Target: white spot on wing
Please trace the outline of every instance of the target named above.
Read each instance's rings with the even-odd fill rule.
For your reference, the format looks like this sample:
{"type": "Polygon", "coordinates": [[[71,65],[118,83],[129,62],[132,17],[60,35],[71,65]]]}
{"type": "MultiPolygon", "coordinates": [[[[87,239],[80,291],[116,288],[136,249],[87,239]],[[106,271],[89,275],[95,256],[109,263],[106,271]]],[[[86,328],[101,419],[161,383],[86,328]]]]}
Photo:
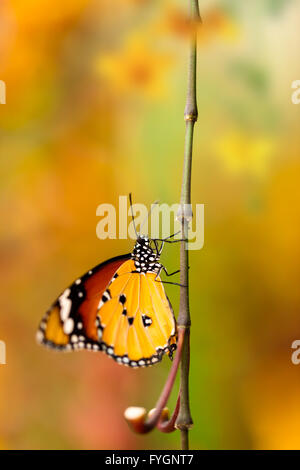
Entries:
{"type": "Polygon", "coordinates": [[[40,331],[37,331],[36,335],[36,339],[38,343],[41,343],[42,342],[44,337],[43,333],[39,330],[40,331]]]}
{"type": "Polygon", "coordinates": [[[68,287],[59,298],[59,303],[61,308],[60,312],[60,316],[63,321],[65,321],[68,317],[70,313],[72,304],[72,302],[68,297],[71,291],[68,287]]]}
{"type": "Polygon", "coordinates": [[[74,322],[72,318],[66,318],[68,319],[64,322],[63,329],[64,333],[68,335],[71,334],[74,328],[74,322]]]}

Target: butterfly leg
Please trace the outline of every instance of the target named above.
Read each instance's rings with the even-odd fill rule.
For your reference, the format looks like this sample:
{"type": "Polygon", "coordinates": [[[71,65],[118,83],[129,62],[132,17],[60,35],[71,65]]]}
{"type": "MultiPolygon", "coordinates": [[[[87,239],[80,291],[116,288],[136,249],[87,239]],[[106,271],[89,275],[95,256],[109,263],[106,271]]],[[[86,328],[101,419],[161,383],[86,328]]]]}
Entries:
{"type": "Polygon", "coordinates": [[[180,270],[175,271],[171,273],[168,273],[166,269],[163,265],[161,265],[157,274],[154,281],[159,282],[166,284],[176,285],[180,287],[188,287],[179,283],[171,282],[167,281],[157,280],[157,278],[160,274],[163,269],[167,276],[171,276],[176,274],[180,272],[180,270]]]}
{"type": "Polygon", "coordinates": [[[162,265],[162,266],[161,270],[165,270],[164,271],[167,276],[172,276],[180,272],[180,269],[177,270],[171,273],[168,273],[167,268],[166,270],[165,266],[162,265]]]}
{"type": "Polygon", "coordinates": [[[183,239],[169,240],[169,238],[171,238],[178,234],[179,232],[176,233],[164,239],[160,239],[160,238],[153,239],[154,243],[156,241],[160,241],[164,243],[177,243],[183,241],[187,242],[189,240],[187,239],[183,239]]]}
{"type": "MultiPolygon", "coordinates": [[[[163,240],[160,247],[159,248],[157,241],[157,239],[153,239],[153,240],[155,247],[157,255],[159,256],[161,255],[164,244],[163,240]]],[[[160,239],[159,241],[161,241],[160,239]]]]}
{"type": "Polygon", "coordinates": [[[175,243],[185,241],[183,242],[188,242],[188,239],[178,239],[174,240],[163,240],[167,243],[175,243]]]}

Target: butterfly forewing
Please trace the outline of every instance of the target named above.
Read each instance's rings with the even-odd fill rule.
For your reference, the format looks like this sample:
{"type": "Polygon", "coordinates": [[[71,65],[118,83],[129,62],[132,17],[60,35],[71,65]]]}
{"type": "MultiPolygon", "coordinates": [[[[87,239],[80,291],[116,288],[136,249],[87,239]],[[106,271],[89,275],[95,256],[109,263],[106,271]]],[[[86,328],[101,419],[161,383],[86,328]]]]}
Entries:
{"type": "Polygon", "coordinates": [[[77,280],[59,296],[42,320],[37,333],[37,341],[52,348],[69,350],[86,348],[91,349],[100,349],[96,319],[99,303],[107,286],[115,272],[130,256],[130,254],[117,257],[100,264],[77,280]]]}

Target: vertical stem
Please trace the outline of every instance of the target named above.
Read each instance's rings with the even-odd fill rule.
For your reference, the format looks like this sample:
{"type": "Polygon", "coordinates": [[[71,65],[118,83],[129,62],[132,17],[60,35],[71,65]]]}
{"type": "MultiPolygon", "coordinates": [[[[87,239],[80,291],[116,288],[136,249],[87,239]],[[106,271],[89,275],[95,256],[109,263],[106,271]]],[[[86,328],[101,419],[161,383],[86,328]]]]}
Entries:
{"type": "MultiPolygon", "coordinates": [[[[183,174],[181,194],[181,206],[178,214],[178,218],[181,222],[182,239],[187,239],[188,235],[189,223],[192,217],[191,205],[191,176],[194,126],[198,116],[196,93],[197,40],[197,33],[196,29],[197,23],[200,19],[198,0],[190,0],[190,12],[192,29],[189,56],[188,75],[187,96],[184,117],[186,124],[185,145],[183,174]]],[[[180,303],[178,319],[178,327],[185,328],[186,332],[184,337],[184,341],[181,360],[180,389],[181,394],[180,409],[176,422],[176,427],[181,431],[181,448],[186,451],[189,447],[189,440],[188,431],[192,427],[193,423],[190,410],[189,395],[189,377],[190,355],[190,327],[191,323],[189,305],[189,275],[188,271],[189,261],[189,253],[185,241],[182,241],[180,248],[180,303]]]]}

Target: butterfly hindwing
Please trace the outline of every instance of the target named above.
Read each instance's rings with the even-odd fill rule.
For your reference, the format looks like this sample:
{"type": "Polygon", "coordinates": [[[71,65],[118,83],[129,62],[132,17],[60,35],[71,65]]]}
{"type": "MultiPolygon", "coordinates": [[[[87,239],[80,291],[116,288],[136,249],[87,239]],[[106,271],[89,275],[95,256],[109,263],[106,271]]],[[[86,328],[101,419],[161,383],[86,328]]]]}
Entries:
{"type": "Polygon", "coordinates": [[[103,332],[101,340],[102,340],[105,351],[117,361],[135,367],[153,364],[161,360],[162,355],[166,352],[171,354],[176,345],[176,326],[173,312],[159,277],[154,272],[140,273],[136,272],[134,261],[129,259],[118,269],[108,288],[107,299],[100,304],[98,315],[100,326],[103,332]]]}

